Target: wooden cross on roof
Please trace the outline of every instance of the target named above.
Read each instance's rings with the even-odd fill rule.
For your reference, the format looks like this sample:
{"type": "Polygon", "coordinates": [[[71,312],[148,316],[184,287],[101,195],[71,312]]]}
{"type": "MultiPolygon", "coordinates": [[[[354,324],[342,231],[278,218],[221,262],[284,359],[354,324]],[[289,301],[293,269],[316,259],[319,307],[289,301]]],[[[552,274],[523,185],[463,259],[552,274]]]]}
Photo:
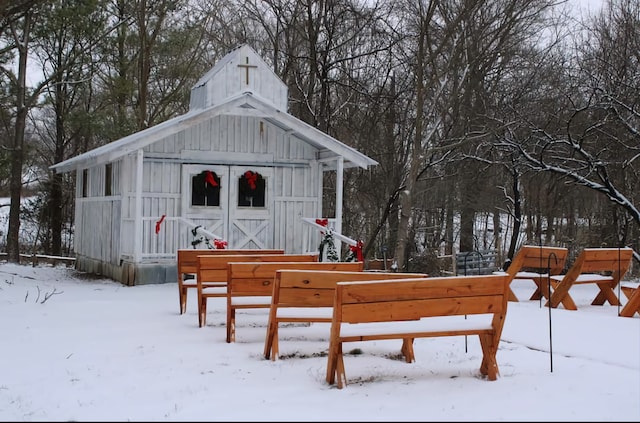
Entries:
{"type": "Polygon", "coordinates": [[[257,66],[255,65],[250,65],[249,63],[249,59],[247,56],[245,59],[245,64],[238,64],[237,66],[241,68],[245,68],[245,80],[247,85],[249,85],[249,69],[252,68],[257,68],[257,66]]]}

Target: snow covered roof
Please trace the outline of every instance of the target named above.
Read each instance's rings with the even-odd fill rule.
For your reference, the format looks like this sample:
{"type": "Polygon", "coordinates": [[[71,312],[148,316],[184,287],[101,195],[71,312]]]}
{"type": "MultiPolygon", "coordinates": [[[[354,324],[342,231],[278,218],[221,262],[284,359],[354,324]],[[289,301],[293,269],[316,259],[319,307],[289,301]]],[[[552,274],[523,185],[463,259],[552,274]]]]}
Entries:
{"type": "Polygon", "coordinates": [[[317,159],[328,159],[343,156],[345,167],[360,167],[365,169],[378,163],[374,160],[314,127],[287,113],[276,108],[273,104],[251,91],[247,91],[228,99],[222,103],[201,109],[194,109],[184,114],[110,143],[51,166],[55,172],[62,173],[111,162],[145,147],[168,136],[179,132],[201,121],[220,115],[228,114],[237,115],[250,115],[258,117],[286,131],[291,135],[311,145],[320,151],[317,159]]]}

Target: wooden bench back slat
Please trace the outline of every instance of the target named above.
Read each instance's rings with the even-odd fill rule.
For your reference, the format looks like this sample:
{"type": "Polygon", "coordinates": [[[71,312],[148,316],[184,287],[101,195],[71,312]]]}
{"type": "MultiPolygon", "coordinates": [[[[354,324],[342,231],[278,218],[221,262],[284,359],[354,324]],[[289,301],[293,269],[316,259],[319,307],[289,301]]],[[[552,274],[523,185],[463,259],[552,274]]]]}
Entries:
{"type": "Polygon", "coordinates": [[[510,281],[507,275],[487,275],[485,276],[465,276],[453,278],[449,277],[421,279],[406,279],[399,281],[386,280],[379,284],[366,282],[362,283],[354,282],[338,283],[336,289],[336,300],[340,303],[337,312],[342,313],[341,322],[352,322],[397,321],[416,319],[441,315],[454,315],[500,313],[507,307],[503,299],[505,292],[505,281],[510,281]]]}
{"type": "Polygon", "coordinates": [[[177,267],[179,273],[196,273],[197,269],[197,257],[201,255],[222,255],[241,254],[245,255],[254,254],[285,254],[283,249],[221,249],[177,249],[177,267]]]}
{"type": "Polygon", "coordinates": [[[342,304],[387,301],[399,301],[409,299],[425,299],[455,297],[454,298],[469,296],[471,297],[497,295],[501,295],[504,290],[504,280],[509,278],[504,275],[474,275],[472,276],[442,277],[428,278],[428,283],[423,279],[404,279],[400,281],[384,280],[384,284],[369,283],[365,292],[360,288],[358,282],[346,284],[338,283],[338,287],[343,291],[343,297],[342,304]]]}
{"type": "Polygon", "coordinates": [[[359,303],[343,303],[341,310],[341,322],[346,323],[358,323],[392,321],[417,320],[421,318],[441,316],[484,314],[500,312],[502,309],[503,297],[498,295],[491,296],[449,297],[443,297],[428,299],[400,300],[359,303]]]}
{"type": "Polygon", "coordinates": [[[231,262],[228,267],[228,276],[227,276],[229,295],[236,296],[272,295],[273,287],[276,271],[283,269],[330,270],[353,271],[363,271],[364,267],[364,263],[360,262],[315,262],[311,263],[275,262],[248,263],[244,262],[231,262]]]}
{"type": "Polygon", "coordinates": [[[614,272],[623,275],[627,272],[631,262],[633,254],[632,249],[628,248],[623,249],[611,248],[585,248],[576,260],[576,264],[580,267],[580,273],[599,272],[614,272]]]}
{"type": "Polygon", "coordinates": [[[562,273],[565,267],[569,252],[568,248],[543,246],[523,245],[516,254],[511,264],[507,270],[508,273],[514,276],[517,272],[525,270],[535,270],[545,274],[548,270],[550,275],[556,275],[562,273]]]}
{"type": "Polygon", "coordinates": [[[317,262],[319,255],[316,253],[311,253],[307,254],[256,254],[248,255],[242,254],[214,255],[198,256],[199,277],[203,282],[212,281],[226,281],[228,273],[228,264],[233,261],[242,262],[262,262],[271,261],[280,262],[284,261],[291,262],[317,262]]]}
{"type": "Polygon", "coordinates": [[[419,278],[429,277],[425,274],[415,273],[373,272],[330,271],[312,270],[280,270],[276,272],[275,283],[272,302],[279,307],[332,307],[333,303],[336,284],[341,281],[352,281],[394,279],[419,278]]]}

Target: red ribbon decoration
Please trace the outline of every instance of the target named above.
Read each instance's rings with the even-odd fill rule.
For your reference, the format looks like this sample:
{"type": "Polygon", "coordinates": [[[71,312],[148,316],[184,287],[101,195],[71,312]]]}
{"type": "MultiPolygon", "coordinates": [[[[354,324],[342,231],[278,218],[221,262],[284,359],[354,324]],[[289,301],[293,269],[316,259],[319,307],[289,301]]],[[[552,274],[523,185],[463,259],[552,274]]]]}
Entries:
{"type": "Polygon", "coordinates": [[[350,246],[350,251],[355,252],[356,256],[358,262],[363,262],[363,251],[362,253],[363,242],[362,240],[358,240],[356,246],[350,246]]]}
{"type": "Polygon", "coordinates": [[[254,172],[250,171],[245,171],[244,175],[251,190],[255,190],[257,187],[256,183],[258,174],[254,172]]]}
{"type": "Polygon", "coordinates": [[[205,170],[205,182],[210,184],[210,185],[214,187],[218,186],[218,184],[215,180],[215,174],[212,172],[207,170],[206,172],[205,170]]]}
{"type": "Polygon", "coordinates": [[[162,223],[165,218],[165,215],[163,214],[160,219],[160,220],[157,221],[155,227],[155,232],[157,235],[160,231],[160,227],[162,223]]]}
{"type": "MultiPolygon", "coordinates": [[[[322,219],[315,219],[315,223],[325,227],[329,226],[328,225],[328,219],[326,218],[322,219]]],[[[321,235],[324,235],[324,231],[320,231],[321,235]]]]}
{"type": "Polygon", "coordinates": [[[214,239],[214,243],[215,249],[225,249],[227,245],[227,241],[216,239],[214,239]]]}

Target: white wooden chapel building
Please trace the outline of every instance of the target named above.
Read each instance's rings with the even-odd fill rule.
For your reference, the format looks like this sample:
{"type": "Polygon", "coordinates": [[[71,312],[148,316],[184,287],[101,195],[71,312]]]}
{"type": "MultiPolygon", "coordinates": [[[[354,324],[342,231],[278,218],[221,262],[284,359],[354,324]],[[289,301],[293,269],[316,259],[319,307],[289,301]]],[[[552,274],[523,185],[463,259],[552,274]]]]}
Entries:
{"type": "Polygon", "coordinates": [[[283,248],[288,254],[317,250],[321,239],[320,231],[303,220],[324,217],[322,208],[323,172],[336,172],[336,216],[330,216],[330,226],[339,234],[342,228],[342,179],[344,169],[352,167],[368,168],[378,162],[287,113],[288,91],[286,86],[251,47],[243,44],[226,55],[192,87],[189,112],[52,166],[57,173],[76,171],[75,225],[74,248],[77,269],[106,276],[129,285],[176,282],[176,251],[180,248],[194,248],[195,237],[203,230],[230,248],[283,248]]]}

